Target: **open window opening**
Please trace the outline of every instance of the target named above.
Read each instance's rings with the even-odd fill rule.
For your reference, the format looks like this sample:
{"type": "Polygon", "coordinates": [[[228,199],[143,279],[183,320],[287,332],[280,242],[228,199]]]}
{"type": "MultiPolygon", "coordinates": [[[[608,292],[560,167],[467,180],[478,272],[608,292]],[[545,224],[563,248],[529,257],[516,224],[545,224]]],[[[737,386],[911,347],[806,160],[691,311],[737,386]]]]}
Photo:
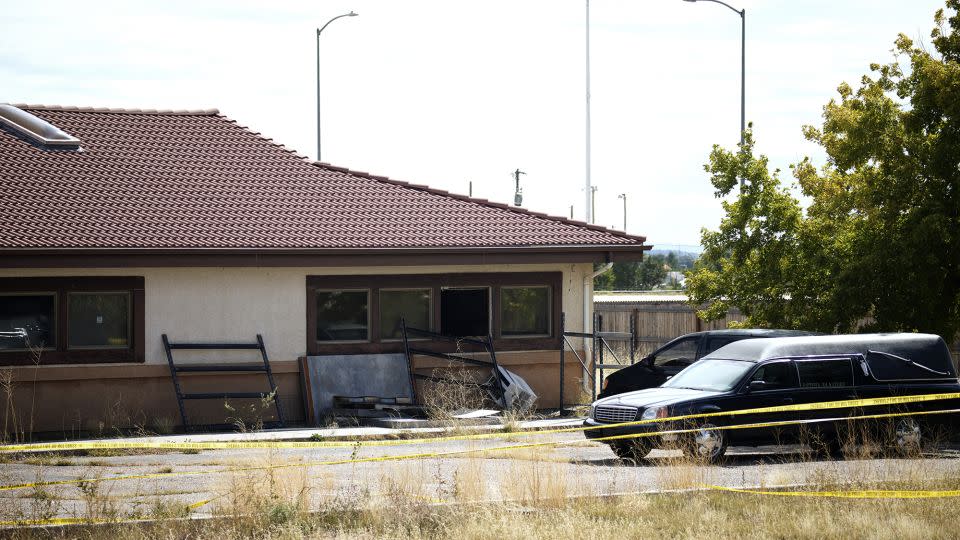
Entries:
{"type": "Polygon", "coordinates": [[[487,336],[490,332],[490,290],[487,286],[476,288],[447,288],[441,290],[441,306],[440,319],[441,333],[452,336],[487,336]]]}

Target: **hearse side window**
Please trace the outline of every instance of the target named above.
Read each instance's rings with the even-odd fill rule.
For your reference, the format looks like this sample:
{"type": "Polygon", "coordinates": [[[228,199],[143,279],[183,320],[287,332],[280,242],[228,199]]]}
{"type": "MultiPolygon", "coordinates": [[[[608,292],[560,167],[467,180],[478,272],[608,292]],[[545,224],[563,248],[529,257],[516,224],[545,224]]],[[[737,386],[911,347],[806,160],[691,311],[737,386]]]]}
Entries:
{"type": "Polygon", "coordinates": [[[696,360],[697,349],[699,341],[699,337],[691,337],[676,342],[671,346],[662,350],[653,357],[653,364],[657,366],[685,366],[691,364],[696,360]]]}
{"type": "Polygon", "coordinates": [[[758,368],[751,377],[749,381],[764,381],[764,390],[796,388],[798,385],[797,371],[792,362],[786,361],[766,364],[758,368]]]}
{"type": "Polygon", "coordinates": [[[806,388],[838,387],[853,386],[853,377],[850,359],[845,359],[807,360],[797,362],[801,387],[806,388]]]}

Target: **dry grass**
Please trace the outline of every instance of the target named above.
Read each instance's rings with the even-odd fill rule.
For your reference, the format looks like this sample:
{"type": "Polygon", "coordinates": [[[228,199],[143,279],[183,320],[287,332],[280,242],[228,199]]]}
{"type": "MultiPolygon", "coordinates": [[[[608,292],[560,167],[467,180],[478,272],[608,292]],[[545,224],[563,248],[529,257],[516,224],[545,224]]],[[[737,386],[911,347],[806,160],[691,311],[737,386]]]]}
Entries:
{"type": "MultiPolygon", "coordinates": [[[[181,499],[152,493],[138,496],[143,502],[137,513],[119,508],[123,498],[111,494],[108,486],[82,485],[74,489],[81,503],[79,517],[106,519],[151,516],[166,519],[158,523],[113,525],[45,531],[24,529],[5,531],[15,538],[83,538],[111,540],[158,538],[415,538],[541,539],[646,537],[693,539],[708,535],[735,538],[847,538],[934,539],[955,537],[955,499],[853,500],[767,496],[700,490],[704,484],[720,483],[724,469],[684,458],[654,459],[651,467],[656,488],[675,492],[600,498],[595,493],[612,491],[609,485],[584,484],[577,471],[581,464],[569,460],[562,451],[540,447],[469,455],[455,459],[428,459],[384,463],[366,467],[310,468],[303,462],[312,460],[273,451],[245,466],[277,466],[273,469],[228,473],[214,490],[218,498],[205,508],[215,519],[201,521],[179,519],[189,515],[181,499]]],[[[811,491],[866,489],[960,489],[960,467],[942,464],[934,470],[918,453],[897,459],[862,459],[878,455],[867,433],[853,433],[848,442],[865,445],[866,450],[847,444],[847,461],[807,461],[808,455],[768,459],[749,469],[766,489],[799,484],[811,491]]],[[[56,492],[37,489],[22,499],[21,518],[43,519],[64,513],[56,492]]],[[[630,467],[606,466],[612,478],[630,467]]],[[[38,480],[43,467],[56,466],[56,458],[38,466],[38,480]]],[[[620,489],[637,489],[632,485],[619,485],[620,489]]]]}
{"type": "Polygon", "coordinates": [[[724,538],[816,538],[943,539],[955,537],[954,499],[903,500],[842,500],[807,498],[793,498],[710,492],[677,493],[610,498],[544,499],[551,503],[518,508],[508,504],[471,504],[451,506],[362,507],[352,510],[332,504],[311,515],[302,512],[302,498],[296,491],[279,498],[257,496],[254,502],[241,504],[250,513],[228,519],[205,521],[170,521],[157,524],[108,526],[82,530],[73,529],[56,531],[20,530],[11,532],[14,538],[80,538],[102,539],[189,538],[377,538],[390,537],[418,539],[447,538],[505,539],[626,538],[635,537],[697,539],[709,535],[724,538]]]}

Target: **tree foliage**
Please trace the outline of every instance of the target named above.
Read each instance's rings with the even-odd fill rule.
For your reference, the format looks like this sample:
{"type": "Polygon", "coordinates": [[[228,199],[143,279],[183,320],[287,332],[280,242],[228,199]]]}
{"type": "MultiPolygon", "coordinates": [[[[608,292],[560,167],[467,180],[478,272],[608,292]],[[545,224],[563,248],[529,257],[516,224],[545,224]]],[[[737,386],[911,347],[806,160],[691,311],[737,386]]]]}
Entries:
{"type": "Polygon", "coordinates": [[[595,290],[650,290],[658,286],[665,280],[667,273],[666,257],[658,255],[645,256],[641,262],[623,262],[615,263],[610,271],[595,278],[594,286],[595,290]]]}
{"type": "Polygon", "coordinates": [[[825,105],[822,128],[804,127],[804,136],[824,148],[828,161],[818,169],[809,158],[791,167],[799,188],[811,202],[805,213],[779,177],[778,171],[769,172],[766,157],[754,157],[752,136],[734,153],[715,146],[705,167],[720,198],[732,194],[742,176],[747,184],[735,200],[723,203],[726,215],[717,231],[702,231],[705,252],[687,280],[692,302],[710,305],[701,315],[714,320],[735,305],[748,317],[746,324],[831,331],[927,331],[952,339],[960,326],[960,16],[956,15],[960,0],[947,0],[952,17],[938,10],[932,37],[933,52],[901,34],[895,42],[892,62],[872,65],[856,89],[845,83],[838,86],[839,97],[825,105]]]}

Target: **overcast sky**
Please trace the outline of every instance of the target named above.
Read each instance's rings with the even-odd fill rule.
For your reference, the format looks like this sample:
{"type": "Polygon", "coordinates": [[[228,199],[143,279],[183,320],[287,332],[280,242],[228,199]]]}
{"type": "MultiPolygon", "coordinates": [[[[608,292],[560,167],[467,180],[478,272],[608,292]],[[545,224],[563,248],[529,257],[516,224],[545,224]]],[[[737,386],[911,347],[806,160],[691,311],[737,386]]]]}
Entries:
{"type": "MultiPolygon", "coordinates": [[[[315,29],[332,17],[353,10],[360,16],[334,21],[321,36],[323,161],[464,194],[473,180],[474,195],[508,203],[513,200],[513,169],[523,169],[524,207],[549,213],[585,219],[585,0],[413,0],[80,2],[0,0],[0,102],[143,108],[218,108],[223,114],[311,158],[316,158],[316,70],[315,29]]],[[[644,235],[655,245],[698,244],[700,227],[717,227],[722,211],[702,167],[713,143],[733,147],[739,139],[740,17],[719,4],[676,0],[595,0],[591,1],[592,157],[598,224],[623,228],[622,193],[628,194],[628,232],[644,235]]],[[[940,0],[728,0],[747,11],[747,120],[754,122],[758,148],[783,170],[807,154],[822,162],[822,153],[802,138],[801,125],[819,123],[823,107],[841,81],[856,83],[872,62],[887,62],[897,32],[927,40],[940,0]]]]}

